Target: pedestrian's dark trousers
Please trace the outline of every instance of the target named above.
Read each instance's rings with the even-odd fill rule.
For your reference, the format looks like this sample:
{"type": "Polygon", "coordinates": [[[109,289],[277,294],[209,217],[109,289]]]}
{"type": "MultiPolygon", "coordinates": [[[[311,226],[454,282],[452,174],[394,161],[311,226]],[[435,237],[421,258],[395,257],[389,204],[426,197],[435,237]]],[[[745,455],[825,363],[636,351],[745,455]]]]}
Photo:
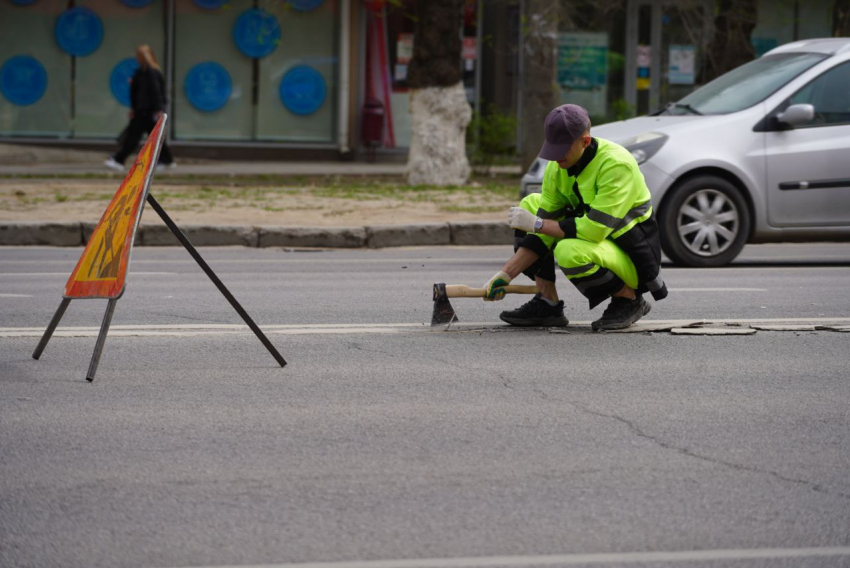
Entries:
{"type": "MultiPolygon", "coordinates": [[[[113,157],[116,162],[123,164],[128,156],[136,151],[139,143],[144,134],[149,134],[156,125],[156,121],[151,114],[144,113],[142,114],[135,114],[120,138],[121,148],[113,157]]],[[[159,158],[159,163],[168,164],[173,163],[173,158],[169,148],[164,141],[159,158]]]]}

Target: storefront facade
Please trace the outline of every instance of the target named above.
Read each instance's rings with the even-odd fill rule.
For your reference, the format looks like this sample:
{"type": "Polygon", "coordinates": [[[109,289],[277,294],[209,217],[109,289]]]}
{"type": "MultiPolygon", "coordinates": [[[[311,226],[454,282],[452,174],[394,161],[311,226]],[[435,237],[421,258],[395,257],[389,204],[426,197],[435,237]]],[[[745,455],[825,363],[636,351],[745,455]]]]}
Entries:
{"type": "Polygon", "coordinates": [[[113,140],[126,123],[129,106],[129,79],[137,66],[133,51],[138,44],[150,44],[165,74],[172,118],[169,134],[174,145],[265,145],[338,149],[341,112],[340,100],[348,101],[348,93],[339,91],[350,70],[340,59],[350,52],[342,47],[341,22],[351,14],[344,0],[77,0],[69,9],[67,0],[4,0],[0,12],[0,137],[7,139],[37,139],[81,142],[113,140]]]}
{"type": "MultiPolygon", "coordinates": [[[[347,157],[371,145],[379,152],[403,154],[411,141],[406,73],[412,55],[415,5],[414,0],[35,0],[0,0],[0,141],[11,141],[91,145],[112,143],[128,120],[128,80],[135,68],[134,47],[146,43],[153,48],[165,74],[170,101],[170,142],[176,148],[313,150],[347,157]],[[365,126],[376,124],[369,112],[380,113],[380,133],[365,126]]],[[[556,80],[560,101],[585,105],[596,124],[653,111],[699,87],[716,3],[708,0],[622,0],[614,2],[560,1],[556,80]]],[[[464,0],[461,5],[462,54],[460,62],[468,101],[477,110],[495,109],[522,122],[522,69],[524,0],[464,0]]],[[[832,35],[832,0],[759,0],[752,44],[757,55],[790,40],[832,35]]]]}

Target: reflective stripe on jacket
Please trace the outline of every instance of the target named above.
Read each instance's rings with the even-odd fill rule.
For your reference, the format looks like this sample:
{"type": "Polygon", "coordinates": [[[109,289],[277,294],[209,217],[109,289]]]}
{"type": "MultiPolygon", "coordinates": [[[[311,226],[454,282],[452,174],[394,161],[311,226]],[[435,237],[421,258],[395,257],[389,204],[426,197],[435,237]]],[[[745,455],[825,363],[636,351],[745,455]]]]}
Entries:
{"type": "MultiPolygon", "coordinates": [[[[536,214],[541,218],[558,220],[566,238],[577,238],[591,242],[600,242],[606,238],[615,241],[629,256],[636,266],[640,280],[638,292],[651,292],[656,301],[667,296],[666,287],[659,276],[661,255],[657,224],[654,218],[650,192],[636,161],[625,148],[608,140],[594,138],[576,165],[568,169],[561,169],[557,162],[549,162],[544,172],[540,208],[536,214]]],[[[529,238],[539,238],[550,250],[558,239],[544,235],[529,235],[529,238]]],[[[532,245],[527,248],[540,248],[532,245]]]]}

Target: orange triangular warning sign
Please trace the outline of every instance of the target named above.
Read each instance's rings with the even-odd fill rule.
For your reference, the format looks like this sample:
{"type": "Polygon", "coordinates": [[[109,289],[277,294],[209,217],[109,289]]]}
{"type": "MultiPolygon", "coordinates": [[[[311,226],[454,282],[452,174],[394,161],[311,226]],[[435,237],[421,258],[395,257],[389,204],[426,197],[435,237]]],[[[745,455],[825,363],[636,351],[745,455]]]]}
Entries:
{"type": "Polygon", "coordinates": [[[163,114],[150,134],[129,171],[100,220],[66,285],[64,293],[64,298],[103,298],[110,299],[120,297],[124,290],[132,247],[164,136],[167,115],[163,114]]]}

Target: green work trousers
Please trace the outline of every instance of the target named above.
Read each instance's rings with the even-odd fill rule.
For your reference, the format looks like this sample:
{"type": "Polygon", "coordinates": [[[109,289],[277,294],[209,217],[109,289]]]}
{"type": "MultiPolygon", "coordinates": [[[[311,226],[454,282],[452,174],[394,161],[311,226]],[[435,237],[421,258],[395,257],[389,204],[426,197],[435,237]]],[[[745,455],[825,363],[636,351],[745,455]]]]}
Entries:
{"type": "MultiPolygon", "coordinates": [[[[543,235],[537,235],[553,253],[554,260],[566,276],[589,301],[591,309],[622,288],[624,284],[636,289],[638,285],[638,275],[634,264],[627,254],[615,243],[608,239],[598,242],[592,242],[576,238],[560,239],[543,235]]],[[[536,215],[541,198],[541,194],[531,194],[522,200],[519,206],[536,215]]],[[[545,275],[546,269],[538,264],[532,272],[545,275]]],[[[538,263],[551,262],[551,257],[539,259],[538,263]]],[[[517,235],[517,247],[522,239],[517,235]]]]}

